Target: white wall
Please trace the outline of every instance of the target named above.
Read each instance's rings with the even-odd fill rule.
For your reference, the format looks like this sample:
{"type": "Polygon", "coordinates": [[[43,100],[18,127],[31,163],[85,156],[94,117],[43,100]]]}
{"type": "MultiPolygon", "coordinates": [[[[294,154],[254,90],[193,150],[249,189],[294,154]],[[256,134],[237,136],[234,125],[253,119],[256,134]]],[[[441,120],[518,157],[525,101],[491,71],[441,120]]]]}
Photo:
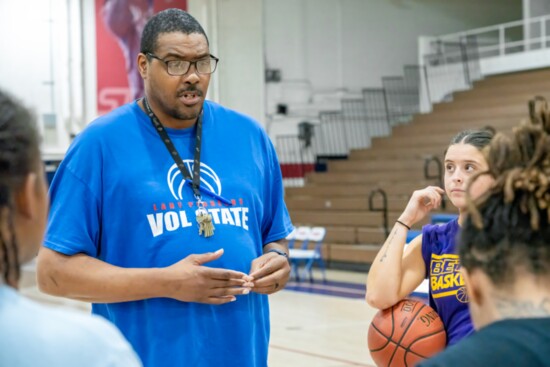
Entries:
{"type": "Polygon", "coordinates": [[[219,72],[219,102],[226,106],[247,114],[263,123],[265,119],[265,101],[264,64],[263,23],[262,15],[263,2],[256,0],[218,0],[217,18],[218,36],[218,50],[221,63],[219,72]]]}
{"type": "MultiPolygon", "coordinates": [[[[523,17],[525,20],[533,18],[550,14],[550,1],[546,0],[523,0],[523,17]]],[[[550,32],[550,25],[547,21],[546,24],[540,24],[542,23],[537,21],[535,22],[526,24],[523,29],[525,39],[534,39],[533,43],[528,44],[528,48],[532,49],[536,49],[540,47],[540,44],[535,40],[542,36],[542,27],[546,27],[546,34],[548,35],[550,32]]]]}
{"type": "MultiPolygon", "coordinates": [[[[497,0],[350,0],[188,0],[189,11],[205,26],[211,42],[211,48],[221,59],[220,67],[213,78],[209,97],[264,122],[267,105],[264,78],[264,66],[281,69],[285,80],[307,79],[315,92],[346,88],[353,90],[380,85],[381,76],[402,74],[403,64],[416,62],[416,37],[421,34],[441,34],[516,19],[520,16],[511,17],[515,10],[507,4],[518,2],[521,13],[521,0],[505,1],[497,0]]],[[[0,32],[5,35],[2,42],[4,53],[0,61],[0,87],[11,91],[36,110],[43,127],[45,115],[54,114],[57,130],[44,130],[46,152],[64,151],[68,145],[70,132],[76,132],[96,116],[96,99],[94,4],[93,0],[32,0],[25,2],[0,0],[0,32]],[[81,10],[84,16],[83,24],[80,19],[81,10]]]]}
{"type": "Polygon", "coordinates": [[[482,2],[474,2],[467,0],[423,1],[357,0],[264,0],[266,55],[266,61],[270,68],[282,69],[283,80],[306,79],[312,83],[314,91],[333,90],[337,88],[346,88],[352,91],[367,87],[381,86],[381,76],[401,75],[404,64],[417,64],[417,38],[422,35],[439,35],[521,18],[521,1],[514,6],[504,6],[501,1],[489,0],[482,2]]]}
{"type": "Polygon", "coordinates": [[[27,2],[0,1],[0,32],[4,35],[2,41],[2,56],[0,60],[0,87],[18,98],[28,107],[32,108],[38,118],[40,129],[44,136],[43,149],[47,154],[63,152],[69,141],[67,127],[72,123],[69,117],[70,103],[69,75],[76,60],[69,47],[70,35],[78,34],[69,23],[68,10],[66,0],[50,0],[48,1],[35,1],[32,5],[27,2]]]}
{"type": "Polygon", "coordinates": [[[550,14],[550,1],[546,0],[523,0],[524,17],[525,19],[550,14]]]}
{"type": "Polygon", "coordinates": [[[213,85],[215,92],[209,98],[215,97],[215,100],[228,107],[251,116],[260,122],[265,124],[265,97],[263,39],[263,2],[256,0],[188,0],[188,11],[201,22],[211,41],[211,50],[220,60],[213,85]]]}
{"type": "MultiPolygon", "coordinates": [[[[219,0],[188,0],[187,5],[187,11],[197,19],[197,20],[202,26],[208,36],[210,53],[216,56],[219,55],[218,44],[217,10],[218,9],[217,2],[219,0]]],[[[206,98],[219,103],[219,69],[211,75],[210,84],[206,98]]]]}

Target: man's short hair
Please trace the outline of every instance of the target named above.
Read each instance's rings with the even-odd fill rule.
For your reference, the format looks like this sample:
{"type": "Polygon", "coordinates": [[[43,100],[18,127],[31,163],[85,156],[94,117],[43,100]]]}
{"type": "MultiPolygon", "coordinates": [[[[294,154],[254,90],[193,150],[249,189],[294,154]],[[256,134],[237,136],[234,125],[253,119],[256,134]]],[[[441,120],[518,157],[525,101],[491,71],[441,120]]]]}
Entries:
{"type": "Polygon", "coordinates": [[[141,52],[145,53],[149,52],[154,53],[156,49],[158,37],[160,34],[178,32],[186,34],[198,33],[204,35],[208,44],[208,38],[204,30],[200,24],[195,18],[185,11],[180,9],[172,8],[160,12],[154,15],[147,23],[144,28],[141,39],[141,52]]]}

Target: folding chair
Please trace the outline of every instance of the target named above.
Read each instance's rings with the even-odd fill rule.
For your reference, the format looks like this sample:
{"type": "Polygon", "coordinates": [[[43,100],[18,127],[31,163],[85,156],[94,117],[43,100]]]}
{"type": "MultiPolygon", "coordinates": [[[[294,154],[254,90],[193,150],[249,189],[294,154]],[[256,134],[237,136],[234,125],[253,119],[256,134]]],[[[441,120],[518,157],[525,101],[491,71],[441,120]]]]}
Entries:
{"type": "Polygon", "coordinates": [[[288,241],[288,249],[293,248],[295,240],[295,236],[297,231],[297,228],[295,227],[292,232],[287,235],[285,239],[288,241]]]}
{"type": "Polygon", "coordinates": [[[303,241],[300,249],[290,249],[290,259],[295,278],[299,282],[299,269],[300,263],[305,263],[304,270],[303,268],[304,276],[308,273],[310,282],[313,282],[312,266],[316,262],[322,273],[323,282],[326,282],[325,264],[322,255],[322,244],[327,230],[323,227],[312,227],[310,230],[306,240],[303,241]],[[309,242],[314,242],[315,244],[313,249],[308,248],[309,242]]]}
{"type": "Polygon", "coordinates": [[[291,267],[291,276],[293,276],[296,281],[299,281],[298,265],[299,265],[297,261],[292,261],[293,253],[297,253],[294,251],[302,251],[300,250],[294,249],[295,243],[297,240],[302,242],[301,248],[307,248],[309,242],[309,238],[311,230],[311,228],[307,226],[299,226],[294,229],[286,238],[288,241],[289,255],[291,267]]]}

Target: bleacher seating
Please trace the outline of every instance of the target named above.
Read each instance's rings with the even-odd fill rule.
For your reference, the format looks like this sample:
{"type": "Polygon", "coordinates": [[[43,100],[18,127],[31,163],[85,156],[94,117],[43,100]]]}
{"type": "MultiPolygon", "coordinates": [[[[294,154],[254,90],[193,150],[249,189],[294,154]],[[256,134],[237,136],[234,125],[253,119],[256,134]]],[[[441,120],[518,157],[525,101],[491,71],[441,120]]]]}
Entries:
{"type": "MultiPolygon", "coordinates": [[[[436,183],[433,179],[425,179],[423,175],[424,159],[432,155],[443,161],[443,154],[451,138],[460,131],[467,128],[480,128],[490,125],[498,131],[508,131],[522,119],[528,116],[527,101],[537,94],[550,98],[550,68],[532,71],[490,77],[474,83],[473,89],[454,93],[453,101],[436,104],[430,114],[415,114],[410,123],[393,125],[391,137],[372,137],[372,148],[352,150],[346,160],[329,161],[327,172],[312,172],[307,175],[305,187],[286,187],[286,200],[294,225],[321,226],[326,228],[324,259],[331,262],[366,263],[371,262],[385,239],[382,213],[369,211],[368,197],[372,190],[382,188],[387,194],[388,210],[388,224],[390,228],[403,210],[411,193],[415,190],[436,183]]],[[[456,210],[448,201],[446,207],[436,221],[456,214],[456,210]]],[[[412,229],[420,230],[422,225],[431,222],[431,218],[427,218],[412,229]]]]}

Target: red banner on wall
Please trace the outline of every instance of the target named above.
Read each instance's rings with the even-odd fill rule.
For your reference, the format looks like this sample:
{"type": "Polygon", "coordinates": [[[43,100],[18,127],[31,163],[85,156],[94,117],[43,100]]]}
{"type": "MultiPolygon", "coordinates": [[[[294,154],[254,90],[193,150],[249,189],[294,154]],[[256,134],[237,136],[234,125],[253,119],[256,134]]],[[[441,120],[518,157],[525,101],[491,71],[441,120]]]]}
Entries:
{"type": "Polygon", "coordinates": [[[136,65],[137,56],[140,51],[140,39],[143,28],[147,20],[155,13],[170,8],[187,9],[187,0],[95,0],[96,29],[97,81],[97,111],[100,116],[130,101],[141,97],[143,93],[143,84],[136,65]]]}

